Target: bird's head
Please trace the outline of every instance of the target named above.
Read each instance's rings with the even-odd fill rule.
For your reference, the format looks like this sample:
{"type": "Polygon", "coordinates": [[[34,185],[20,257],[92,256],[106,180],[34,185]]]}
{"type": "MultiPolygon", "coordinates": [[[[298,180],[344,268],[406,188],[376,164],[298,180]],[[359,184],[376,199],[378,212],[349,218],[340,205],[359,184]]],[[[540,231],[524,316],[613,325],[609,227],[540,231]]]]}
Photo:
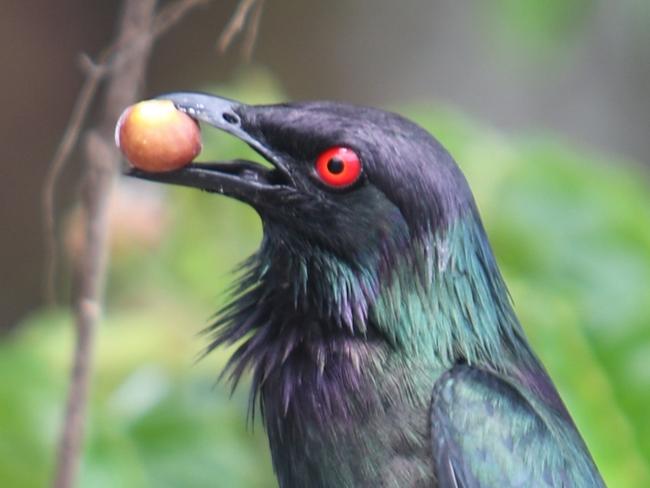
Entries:
{"type": "MultiPolygon", "coordinates": [[[[195,164],[169,173],[149,173],[132,169],[131,174],[145,179],[194,187],[236,198],[254,207],[263,219],[266,244],[275,251],[309,267],[311,257],[336,260],[340,265],[351,269],[382,266],[401,256],[416,241],[444,228],[459,215],[473,208],[472,198],[464,179],[451,157],[433,137],[417,125],[398,115],[380,110],[332,102],[314,102],[253,106],[205,94],[193,93],[175,93],[160,97],[173,101],[178,108],[201,121],[231,134],[246,142],[273,165],[272,169],[253,162],[240,160],[209,164],[195,164]]],[[[361,270],[373,274],[381,270],[361,270]]]]}
{"type": "Polygon", "coordinates": [[[177,171],[166,173],[148,173],[136,170],[131,173],[145,179],[194,187],[236,198],[252,206],[258,211],[271,238],[276,235],[290,243],[303,241],[310,246],[343,258],[353,259],[391,240],[412,239],[423,231],[431,231],[444,225],[460,212],[471,207],[471,196],[464,179],[450,156],[434,138],[417,125],[398,115],[380,110],[332,102],[313,102],[252,106],[206,94],[192,93],[175,93],[160,97],[173,101],[177,108],[199,120],[233,135],[247,143],[273,165],[273,170],[253,162],[238,160],[221,163],[192,165],[177,171]]]}
{"type": "MultiPolygon", "coordinates": [[[[240,160],[207,164],[195,164],[169,173],[148,173],[132,169],[131,174],[148,180],[183,185],[236,198],[252,206],[263,220],[264,238],[260,251],[254,256],[234,307],[228,307],[215,327],[218,343],[235,341],[255,331],[258,344],[300,342],[307,334],[322,335],[341,329],[354,336],[378,335],[395,345],[444,349],[443,355],[452,356],[463,349],[455,342],[480,326],[476,317],[494,315],[499,311],[477,311],[469,301],[452,310],[458,300],[480,299],[502,286],[467,183],[448,152],[428,132],[399,115],[375,109],[330,102],[311,102],[253,106],[206,94],[178,93],[161,96],[192,117],[242,139],[273,166],[240,160]],[[452,279],[472,277],[472,282],[443,283],[442,274],[452,279]],[[445,326],[439,331],[431,323],[433,316],[445,326]]],[[[249,343],[240,356],[262,354],[249,343]]]]}

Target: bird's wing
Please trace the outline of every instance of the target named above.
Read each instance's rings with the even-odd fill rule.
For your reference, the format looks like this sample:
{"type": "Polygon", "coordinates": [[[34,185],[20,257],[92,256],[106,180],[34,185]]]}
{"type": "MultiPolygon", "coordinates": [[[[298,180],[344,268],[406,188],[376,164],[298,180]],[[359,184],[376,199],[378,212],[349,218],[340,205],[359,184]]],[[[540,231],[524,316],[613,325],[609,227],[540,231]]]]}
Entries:
{"type": "Polygon", "coordinates": [[[433,389],[431,409],[431,424],[435,475],[441,488],[508,487],[600,487],[605,486],[579,435],[569,420],[541,411],[544,406],[535,406],[513,385],[498,376],[470,366],[462,365],[453,368],[440,377],[433,389]]]}

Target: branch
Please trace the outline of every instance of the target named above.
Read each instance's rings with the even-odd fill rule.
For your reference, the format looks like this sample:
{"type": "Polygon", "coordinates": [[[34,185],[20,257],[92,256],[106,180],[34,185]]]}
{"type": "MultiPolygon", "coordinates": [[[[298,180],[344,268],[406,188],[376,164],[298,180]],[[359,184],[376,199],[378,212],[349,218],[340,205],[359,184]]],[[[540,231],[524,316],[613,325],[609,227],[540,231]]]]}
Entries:
{"type": "Polygon", "coordinates": [[[256,4],[254,10],[252,11],[246,34],[243,43],[242,52],[246,62],[250,62],[259,31],[259,26],[261,22],[262,13],[264,4],[264,0],[259,0],[256,4]]]}
{"type": "MultiPolygon", "coordinates": [[[[82,201],[85,225],[85,242],[74,276],[73,304],[77,334],[70,388],[60,443],[54,484],[54,488],[69,488],[75,485],[84,433],[87,400],[90,383],[92,360],[96,327],[101,311],[101,297],[105,275],[107,230],[107,205],[114,177],[119,167],[120,160],[112,141],[112,128],[121,109],[135,101],[144,76],[144,72],[151,46],[151,42],[138,44],[130,60],[111,72],[104,101],[103,116],[97,128],[89,132],[85,139],[85,154],[86,162],[82,186],[82,201]]],[[[150,32],[157,0],[124,0],[117,43],[135,37],[135,33],[150,32]]],[[[77,139],[84,115],[87,111],[97,83],[99,75],[91,76],[86,86],[90,86],[78,106],[77,119],[70,127],[70,140],[77,139]]],[[[65,160],[65,145],[59,153],[59,162],[65,160]]]]}
{"type": "Polygon", "coordinates": [[[94,99],[103,74],[100,70],[95,70],[87,75],[74,106],[73,111],[65,131],[47,171],[42,197],[45,230],[44,234],[45,244],[46,266],[45,275],[46,297],[50,304],[55,302],[54,279],[56,272],[56,241],[54,207],[54,199],[56,184],[61,173],[65,167],[72,151],[76,145],[90,107],[94,99]]]}
{"type": "Polygon", "coordinates": [[[241,32],[246,28],[247,30],[243,48],[244,58],[248,61],[250,59],[255,42],[261,17],[264,0],[241,0],[237,6],[236,10],[217,41],[217,49],[222,55],[229,48],[237,34],[241,32]]]}
{"type": "Polygon", "coordinates": [[[82,70],[87,74],[76,101],[65,131],[47,171],[42,196],[42,203],[44,219],[45,263],[45,295],[50,305],[56,302],[55,281],[57,269],[57,249],[55,207],[55,191],[60,175],[68,163],[72,152],[77,145],[88,114],[95,100],[98,89],[105,78],[115,70],[120,69],[120,65],[128,61],[130,56],[138,54],[137,45],[153,43],[184,17],[190,10],[212,0],[178,0],[159,11],[155,17],[152,28],[146,31],[130,31],[102,50],[95,62],[85,55],[81,59],[82,70]]]}

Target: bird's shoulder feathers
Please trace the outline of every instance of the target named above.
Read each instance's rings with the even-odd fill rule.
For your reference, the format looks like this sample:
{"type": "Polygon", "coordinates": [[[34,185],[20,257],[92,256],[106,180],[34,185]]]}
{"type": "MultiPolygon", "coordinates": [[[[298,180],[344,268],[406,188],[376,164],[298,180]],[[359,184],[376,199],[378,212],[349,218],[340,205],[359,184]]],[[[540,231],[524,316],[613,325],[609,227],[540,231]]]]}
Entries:
{"type": "Polygon", "coordinates": [[[496,374],[466,365],[458,365],[448,371],[437,380],[433,390],[431,408],[431,438],[436,475],[440,487],[450,488],[503,486],[514,487],[600,487],[605,486],[583,442],[569,418],[555,413],[548,407],[511,381],[496,374]]]}

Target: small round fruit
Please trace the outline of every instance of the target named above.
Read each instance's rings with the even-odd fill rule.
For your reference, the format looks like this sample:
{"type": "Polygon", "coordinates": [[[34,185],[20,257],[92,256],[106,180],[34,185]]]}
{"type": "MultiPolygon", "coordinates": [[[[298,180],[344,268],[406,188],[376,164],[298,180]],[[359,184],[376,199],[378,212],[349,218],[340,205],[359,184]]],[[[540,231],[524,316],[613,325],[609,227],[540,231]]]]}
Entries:
{"type": "Polygon", "coordinates": [[[140,102],[125,109],[116,124],[115,139],[117,145],[131,164],[139,169],[150,172],[163,172],[179,169],[189,164],[201,152],[201,138],[198,123],[188,115],[176,109],[172,101],[166,100],[149,100],[140,102]]]}

